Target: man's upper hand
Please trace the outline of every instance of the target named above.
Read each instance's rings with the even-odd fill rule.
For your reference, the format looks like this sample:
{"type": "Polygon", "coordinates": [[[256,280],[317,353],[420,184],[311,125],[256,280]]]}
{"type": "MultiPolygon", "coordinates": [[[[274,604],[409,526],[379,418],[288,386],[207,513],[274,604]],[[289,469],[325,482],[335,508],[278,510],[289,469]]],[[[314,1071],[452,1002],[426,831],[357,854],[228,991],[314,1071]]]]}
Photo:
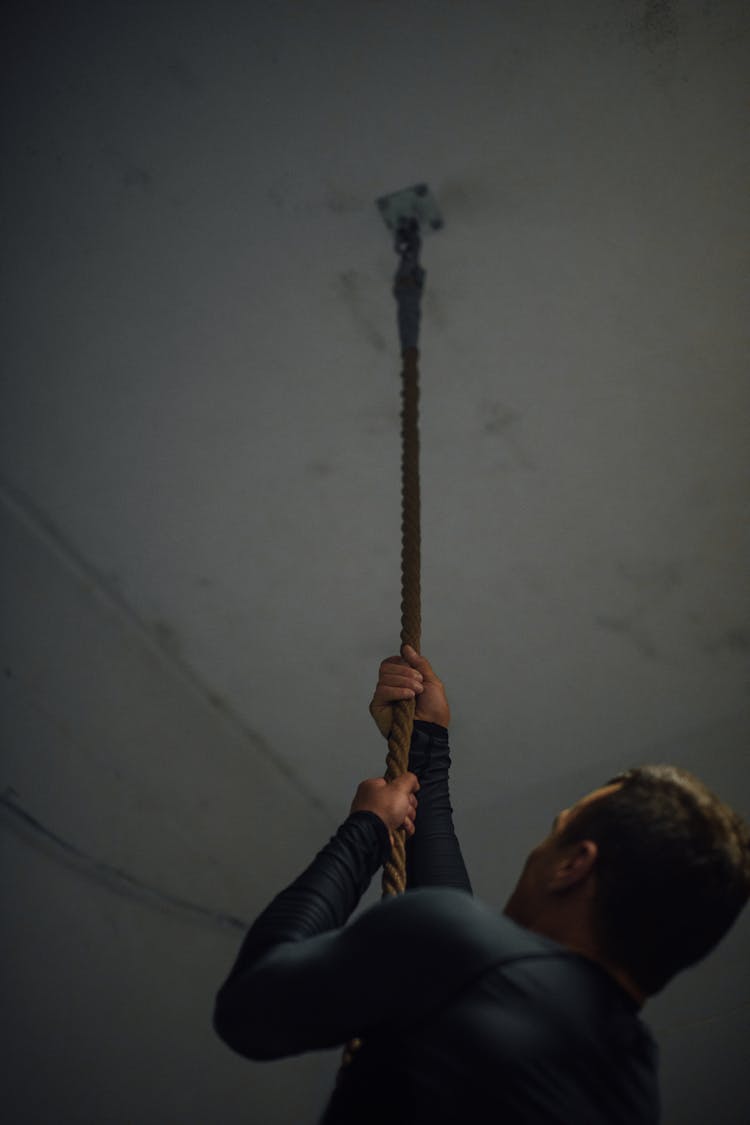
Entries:
{"type": "Polygon", "coordinates": [[[434,672],[428,660],[417,653],[412,646],[402,645],[402,655],[387,657],[380,666],[378,682],[369,709],[383,737],[389,738],[393,722],[393,704],[401,700],[416,698],[414,719],[433,722],[447,728],[450,722],[450,709],[443,684],[434,672]]]}

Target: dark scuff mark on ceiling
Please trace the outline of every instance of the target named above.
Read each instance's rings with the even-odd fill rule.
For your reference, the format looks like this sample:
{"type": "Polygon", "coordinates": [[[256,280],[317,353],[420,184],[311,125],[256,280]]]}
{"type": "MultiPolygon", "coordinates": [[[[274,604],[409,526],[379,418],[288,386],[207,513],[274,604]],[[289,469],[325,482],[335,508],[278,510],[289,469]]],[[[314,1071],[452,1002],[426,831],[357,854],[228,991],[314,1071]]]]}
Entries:
{"type": "Polygon", "coordinates": [[[49,829],[15,801],[16,791],[9,786],[0,797],[0,804],[8,815],[8,822],[18,834],[83,876],[117,894],[135,899],[155,908],[195,920],[207,921],[220,927],[246,931],[250,923],[236,916],[186,900],[145,882],[123,870],[87,854],[49,829]]]}
{"type": "Polygon", "coordinates": [[[337,288],[340,296],[348,308],[356,325],[365,338],[367,342],[376,352],[381,353],[385,351],[388,345],[382,332],[371,321],[364,310],[367,304],[367,298],[361,276],[354,270],[348,270],[339,274],[337,280],[337,288]]]}
{"type": "Polygon", "coordinates": [[[649,50],[655,50],[667,43],[676,39],[678,34],[678,24],[671,0],[646,0],[640,24],[641,38],[649,50]]]}

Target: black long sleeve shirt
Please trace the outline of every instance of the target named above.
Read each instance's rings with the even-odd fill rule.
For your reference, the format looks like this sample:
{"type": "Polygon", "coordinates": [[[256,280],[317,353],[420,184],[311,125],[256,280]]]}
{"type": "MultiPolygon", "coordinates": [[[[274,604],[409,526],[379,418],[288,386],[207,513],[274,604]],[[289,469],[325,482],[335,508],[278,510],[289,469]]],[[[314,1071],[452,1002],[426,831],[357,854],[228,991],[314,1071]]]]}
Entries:
{"type": "Polygon", "coordinates": [[[441,1125],[462,1121],[541,1125],[654,1125],[659,1119],[655,1045],[630,996],[596,963],[518,925],[474,898],[453,825],[448,783],[450,755],[446,728],[416,721],[408,766],[420,779],[415,835],[407,843],[407,894],[382,901],[345,925],[390,849],[387,827],[374,813],[352,813],[303,874],[274,899],[249,930],[231,972],[218,993],[214,1014],[215,1031],[233,1050],[250,1059],[268,1060],[334,1046],[360,1036],[364,1044],[342,1072],[320,1125],[365,1125],[376,1122],[441,1125]]]}

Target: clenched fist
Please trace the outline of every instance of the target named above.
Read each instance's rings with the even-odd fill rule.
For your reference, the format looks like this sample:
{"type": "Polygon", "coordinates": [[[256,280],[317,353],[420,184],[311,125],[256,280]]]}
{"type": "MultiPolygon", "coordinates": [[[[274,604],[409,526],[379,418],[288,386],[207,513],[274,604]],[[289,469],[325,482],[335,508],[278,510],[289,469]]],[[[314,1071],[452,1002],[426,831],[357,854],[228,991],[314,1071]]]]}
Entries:
{"type": "Polygon", "coordinates": [[[417,801],[414,793],[421,788],[415,773],[408,772],[390,782],[382,778],[369,779],[360,783],[349,812],[372,811],[381,818],[388,828],[391,846],[394,844],[394,832],[403,827],[409,836],[413,836],[415,831],[414,820],[417,808],[417,801]]]}
{"type": "Polygon", "coordinates": [[[433,722],[447,728],[450,722],[450,710],[443,684],[434,672],[428,660],[417,653],[412,646],[402,645],[402,656],[387,657],[380,666],[378,682],[369,709],[382,735],[388,739],[393,723],[393,705],[400,700],[416,698],[414,719],[433,722]]]}

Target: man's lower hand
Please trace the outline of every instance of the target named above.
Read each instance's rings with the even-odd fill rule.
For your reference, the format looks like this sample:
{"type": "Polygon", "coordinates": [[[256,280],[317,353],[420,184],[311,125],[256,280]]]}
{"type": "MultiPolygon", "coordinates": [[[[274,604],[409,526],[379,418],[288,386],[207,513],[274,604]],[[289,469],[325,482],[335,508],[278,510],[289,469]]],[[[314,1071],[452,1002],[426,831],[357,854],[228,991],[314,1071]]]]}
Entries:
{"type": "Polygon", "coordinates": [[[415,831],[414,821],[418,803],[414,794],[420,787],[415,773],[408,772],[390,782],[382,778],[367,779],[359,784],[350,812],[367,811],[375,813],[387,826],[392,847],[394,843],[394,832],[403,827],[409,836],[413,836],[415,831]]]}

